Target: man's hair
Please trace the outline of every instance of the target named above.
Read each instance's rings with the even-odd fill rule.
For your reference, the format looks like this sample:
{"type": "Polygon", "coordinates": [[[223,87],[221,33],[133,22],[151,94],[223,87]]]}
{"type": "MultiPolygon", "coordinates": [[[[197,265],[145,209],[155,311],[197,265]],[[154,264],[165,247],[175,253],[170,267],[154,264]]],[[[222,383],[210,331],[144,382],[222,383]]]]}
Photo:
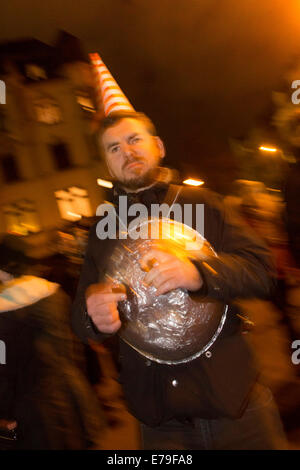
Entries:
{"type": "Polygon", "coordinates": [[[115,125],[123,119],[134,119],[139,121],[143,123],[145,127],[149,134],[153,136],[157,136],[157,132],[155,127],[152,121],[144,113],[132,111],[133,112],[127,111],[120,111],[112,113],[106,117],[100,122],[99,126],[98,135],[98,139],[100,140],[105,131],[109,128],[115,125]]]}

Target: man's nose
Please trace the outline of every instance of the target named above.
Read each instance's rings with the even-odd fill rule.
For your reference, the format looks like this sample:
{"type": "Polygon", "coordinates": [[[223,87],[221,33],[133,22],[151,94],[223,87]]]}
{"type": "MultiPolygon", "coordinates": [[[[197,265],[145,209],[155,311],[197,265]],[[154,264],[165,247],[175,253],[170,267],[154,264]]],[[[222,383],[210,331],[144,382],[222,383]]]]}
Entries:
{"type": "Polygon", "coordinates": [[[132,147],[129,143],[125,142],[127,143],[123,143],[122,148],[123,154],[128,158],[132,157],[133,156],[133,152],[132,147]]]}

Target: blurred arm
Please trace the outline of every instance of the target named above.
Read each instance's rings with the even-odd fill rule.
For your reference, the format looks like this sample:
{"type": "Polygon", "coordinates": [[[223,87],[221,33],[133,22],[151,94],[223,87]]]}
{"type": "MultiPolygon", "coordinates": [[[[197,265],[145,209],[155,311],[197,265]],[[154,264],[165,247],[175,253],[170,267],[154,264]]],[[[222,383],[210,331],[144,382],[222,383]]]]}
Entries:
{"type": "Polygon", "coordinates": [[[91,285],[99,282],[100,274],[96,266],[92,255],[94,243],[93,242],[93,237],[95,230],[93,226],[90,231],[86,252],[77,289],[76,295],[72,307],[72,327],[76,335],[85,343],[87,343],[89,339],[99,342],[101,342],[110,335],[109,334],[101,333],[94,324],[87,312],[86,297],[86,290],[91,285]]]}

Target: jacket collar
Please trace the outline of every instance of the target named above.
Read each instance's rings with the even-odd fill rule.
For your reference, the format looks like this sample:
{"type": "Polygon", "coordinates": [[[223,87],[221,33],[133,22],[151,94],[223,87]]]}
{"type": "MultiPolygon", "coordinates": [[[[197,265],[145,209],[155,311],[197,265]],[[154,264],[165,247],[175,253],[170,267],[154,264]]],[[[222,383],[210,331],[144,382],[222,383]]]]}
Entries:
{"type": "Polygon", "coordinates": [[[112,201],[115,206],[119,206],[119,196],[127,196],[128,200],[128,205],[136,203],[142,203],[148,207],[152,204],[158,203],[158,204],[162,203],[165,197],[168,188],[168,184],[158,182],[160,183],[155,183],[150,187],[140,191],[136,192],[127,192],[122,188],[118,185],[114,186],[113,195],[112,201]]]}

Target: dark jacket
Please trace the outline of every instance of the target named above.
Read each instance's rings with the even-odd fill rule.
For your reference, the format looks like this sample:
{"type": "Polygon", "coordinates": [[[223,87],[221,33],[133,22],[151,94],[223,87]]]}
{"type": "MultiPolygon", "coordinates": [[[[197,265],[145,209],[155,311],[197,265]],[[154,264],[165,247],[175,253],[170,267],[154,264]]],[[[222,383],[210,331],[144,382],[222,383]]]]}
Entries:
{"type": "Polygon", "coordinates": [[[0,417],[9,420],[16,420],[18,424],[16,449],[58,449],[62,450],[86,449],[93,446],[99,446],[99,441],[105,425],[101,408],[98,399],[78,365],[79,348],[70,327],[69,314],[70,303],[68,298],[58,285],[32,276],[21,276],[3,286],[0,292],[0,336],[6,347],[6,359],[4,364],[0,364],[0,417]]]}
{"type": "MultiPolygon", "coordinates": [[[[164,365],[147,360],[124,342],[120,340],[121,379],[129,408],[139,420],[153,427],[170,418],[189,419],[194,417],[215,418],[222,416],[239,417],[246,406],[249,393],[257,377],[257,372],[252,361],[252,356],[241,332],[241,323],[235,308],[230,306],[222,332],[210,349],[210,354],[204,354],[191,362],[178,365],[164,365]]],[[[273,287],[273,273],[269,254],[262,242],[244,231],[242,227],[236,225],[226,213],[220,197],[213,193],[202,189],[183,188],[177,201],[181,204],[204,204],[204,235],[219,256],[206,263],[200,262],[196,263],[204,281],[204,286],[201,291],[209,297],[231,303],[238,298],[269,297],[273,287]]],[[[85,291],[88,286],[103,279],[107,263],[114,246],[115,240],[101,240],[96,237],[96,225],[91,229],[84,263],[73,308],[73,327],[78,336],[85,342],[88,338],[98,341],[103,341],[107,335],[101,334],[92,323],[86,312],[85,291]]],[[[166,187],[157,186],[134,196],[132,202],[136,202],[136,197],[146,205],[157,202],[163,203],[166,193],[166,187]]]]}

